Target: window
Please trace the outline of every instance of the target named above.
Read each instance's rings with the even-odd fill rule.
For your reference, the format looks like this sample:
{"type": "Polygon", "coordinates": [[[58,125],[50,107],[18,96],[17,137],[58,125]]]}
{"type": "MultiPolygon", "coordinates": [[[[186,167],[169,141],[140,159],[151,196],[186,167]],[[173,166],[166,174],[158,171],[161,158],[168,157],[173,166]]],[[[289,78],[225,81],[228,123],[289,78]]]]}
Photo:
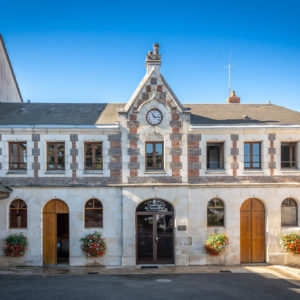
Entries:
{"type": "Polygon", "coordinates": [[[9,210],[10,212],[10,228],[27,228],[27,208],[26,204],[23,200],[19,199],[16,199],[11,202],[9,210]]]}
{"type": "Polygon", "coordinates": [[[259,142],[248,142],[244,143],[244,168],[247,169],[260,169],[261,167],[261,143],[259,142]]]}
{"type": "Polygon", "coordinates": [[[26,170],[27,168],[27,146],[26,142],[10,142],[9,145],[9,169],[12,170],[26,170]]]}
{"type": "Polygon", "coordinates": [[[291,198],[287,198],[282,202],[281,209],[281,226],[297,226],[297,204],[295,200],[291,198]]]}
{"type": "Polygon", "coordinates": [[[163,142],[146,142],[146,169],[163,169],[163,142]]]}
{"type": "Polygon", "coordinates": [[[50,170],[64,170],[65,166],[65,151],[64,142],[51,142],[47,143],[47,169],[50,170]]]}
{"type": "Polygon", "coordinates": [[[208,143],[207,146],[207,169],[223,169],[224,167],[224,143],[208,143]]]}
{"type": "Polygon", "coordinates": [[[90,170],[101,170],[103,169],[102,158],[102,143],[100,142],[87,142],[84,144],[85,152],[85,169],[90,170]]]}
{"type": "Polygon", "coordinates": [[[281,168],[297,168],[297,162],[296,155],[297,151],[297,146],[295,142],[289,143],[284,142],[286,143],[281,143],[281,168]]]}
{"type": "Polygon", "coordinates": [[[222,200],[217,198],[214,198],[208,202],[207,211],[207,226],[224,226],[224,204],[222,200]]]}
{"type": "Polygon", "coordinates": [[[86,203],[85,208],[85,226],[86,228],[95,227],[103,227],[103,210],[102,205],[100,201],[96,199],[91,199],[86,203]]]}

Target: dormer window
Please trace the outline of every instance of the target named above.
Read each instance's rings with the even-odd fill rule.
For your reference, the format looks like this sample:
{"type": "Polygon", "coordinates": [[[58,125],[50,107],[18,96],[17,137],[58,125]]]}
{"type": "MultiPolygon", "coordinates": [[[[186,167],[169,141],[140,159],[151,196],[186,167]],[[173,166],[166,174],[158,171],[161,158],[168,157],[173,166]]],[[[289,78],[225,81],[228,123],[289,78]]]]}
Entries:
{"type": "Polygon", "coordinates": [[[164,163],[163,158],[163,142],[146,142],[146,164],[145,168],[148,170],[162,170],[163,168],[164,163]]]}

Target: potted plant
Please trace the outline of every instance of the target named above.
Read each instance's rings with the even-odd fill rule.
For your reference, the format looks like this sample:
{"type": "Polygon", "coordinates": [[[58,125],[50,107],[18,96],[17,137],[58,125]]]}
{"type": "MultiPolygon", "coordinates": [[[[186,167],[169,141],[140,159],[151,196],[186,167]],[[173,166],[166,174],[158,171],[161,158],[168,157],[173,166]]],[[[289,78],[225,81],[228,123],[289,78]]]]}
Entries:
{"type": "Polygon", "coordinates": [[[4,253],[6,256],[15,257],[20,257],[24,256],[25,252],[27,249],[28,245],[28,241],[26,237],[25,237],[23,233],[18,233],[20,234],[12,234],[10,235],[4,240],[5,244],[3,248],[4,248],[4,253]]]}
{"type": "Polygon", "coordinates": [[[285,249],[287,251],[291,253],[299,255],[300,253],[300,235],[299,235],[295,233],[290,233],[282,236],[280,240],[281,247],[285,249]]]}
{"type": "Polygon", "coordinates": [[[105,255],[106,249],[106,244],[105,240],[99,232],[95,232],[91,234],[89,234],[80,239],[81,243],[81,247],[82,251],[86,254],[87,257],[102,257],[105,255]]]}
{"type": "Polygon", "coordinates": [[[206,241],[205,240],[205,244],[204,248],[206,249],[207,254],[211,255],[212,256],[218,256],[225,251],[226,248],[229,244],[229,238],[224,234],[219,233],[219,234],[214,233],[214,234],[209,235],[206,241]]]}

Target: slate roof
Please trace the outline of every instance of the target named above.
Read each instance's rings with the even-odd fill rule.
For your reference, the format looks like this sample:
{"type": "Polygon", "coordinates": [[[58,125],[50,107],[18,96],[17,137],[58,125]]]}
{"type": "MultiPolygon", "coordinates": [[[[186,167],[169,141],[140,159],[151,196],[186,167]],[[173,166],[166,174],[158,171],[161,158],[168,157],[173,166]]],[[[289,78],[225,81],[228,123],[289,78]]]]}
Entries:
{"type": "MultiPolygon", "coordinates": [[[[0,125],[77,125],[116,124],[118,121],[118,110],[124,108],[125,103],[98,103],[4,103],[0,103],[0,125]]],[[[191,109],[191,124],[196,125],[218,125],[257,124],[300,125],[300,112],[295,111],[279,106],[271,104],[185,104],[184,107],[191,109]],[[249,118],[243,118],[246,114],[249,118]]]]}

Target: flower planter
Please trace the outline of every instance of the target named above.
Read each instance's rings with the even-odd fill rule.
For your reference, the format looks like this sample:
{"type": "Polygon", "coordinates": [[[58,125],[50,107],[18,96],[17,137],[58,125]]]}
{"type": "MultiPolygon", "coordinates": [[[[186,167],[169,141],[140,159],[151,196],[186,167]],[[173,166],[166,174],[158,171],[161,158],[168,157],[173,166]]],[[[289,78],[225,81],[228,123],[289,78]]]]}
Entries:
{"type": "Polygon", "coordinates": [[[229,244],[229,238],[224,234],[211,234],[205,242],[205,244],[204,248],[205,248],[208,255],[213,256],[218,256],[224,252],[226,248],[229,244]]]}
{"type": "Polygon", "coordinates": [[[94,233],[86,235],[86,236],[80,239],[81,243],[81,247],[82,251],[86,254],[87,257],[97,258],[98,257],[102,257],[105,255],[106,249],[106,243],[104,237],[103,239],[101,233],[95,232],[94,233]]]}
{"type": "Polygon", "coordinates": [[[4,254],[7,256],[12,257],[20,257],[24,256],[26,249],[27,251],[28,243],[27,239],[22,233],[18,234],[13,234],[8,236],[5,240],[4,250],[4,254]]]}
{"type": "Polygon", "coordinates": [[[281,247],[287,251],[288,252],[296,255],[300,255],[300,235],[299,235],[295,233],[288,233],[290,234],[283,235],[281,238],[280,243],[281,247]]]}

